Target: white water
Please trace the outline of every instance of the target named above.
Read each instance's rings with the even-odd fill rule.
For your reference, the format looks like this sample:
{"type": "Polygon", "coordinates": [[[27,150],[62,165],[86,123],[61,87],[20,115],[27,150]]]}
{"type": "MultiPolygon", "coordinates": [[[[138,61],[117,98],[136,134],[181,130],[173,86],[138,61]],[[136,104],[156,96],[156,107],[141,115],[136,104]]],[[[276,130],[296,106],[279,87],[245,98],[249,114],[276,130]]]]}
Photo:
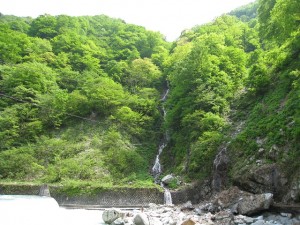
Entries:
{"type": "Polygon", "coordinates": [[[105,223],[102,220],[102,212],[99,210],[70,209],[61,208],[54,199],[50,197],[27,195],[0,195],[0,224],[3,225],[101,225],[105,223]]]}
{"type": "MultiPolygon", "coordinates": [[[[167,145],[167,143],[169,140],[169,135],[167,131],[166,132],[163,141],[163,143],[159,146],[158,150],[158,154],[156,156],[155,162],[152,168],[152,174],[156,183],[159,183],[159,179],[158,178],[162,171],[160,161],[160,156],[167,145]]],[[[164,204],[167,205],[172,205],[172,198],[171,193],[168,188],[164,187],[163,183],[161,183],[161,185],[164,189],[164,204]]],[[[169,91],[169,89],[167,89],[161,100],[162,101],[164,102],[167,98],[169,91]]],[[[164,106],[162,107],[163,113],[164,120],[166,118],[167,112],[164,106]]]]}
{"type": "Polygon", "coordinates": [[[159,159],[159,155],[157,155],[156,158],[154,165],[152,168],[152,172],[155,179],[158,178],[158,177],[161,172],[161,167],[159,159]]]}
{"type": "Polygon", "coordinates": [[[167,205],[172,205],[172,200],[171,191],[170,193],[169,189],[165,188],[164,191],[165,189],[164,194],[164,204],[167,205]]]}

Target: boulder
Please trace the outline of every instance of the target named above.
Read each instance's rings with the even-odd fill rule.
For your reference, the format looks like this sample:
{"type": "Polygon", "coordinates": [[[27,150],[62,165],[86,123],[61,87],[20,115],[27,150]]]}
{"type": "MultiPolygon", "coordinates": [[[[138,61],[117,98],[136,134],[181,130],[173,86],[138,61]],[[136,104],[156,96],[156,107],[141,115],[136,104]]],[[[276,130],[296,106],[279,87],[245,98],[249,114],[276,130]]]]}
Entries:
{"type": "Polygon", "coordinates": [[[254,219],[252,217],[248,217],[243,215],[236,215],[238,216],[234,216],[234,223],[237,224],[250,224],[254,222],[254,219]]]}
{"type": "Polygon", "coordinates": [[[184,221],[180,224],[183,225],[195,225],[196,223],[194,220],[190,219],[184,221]]]}
{"type": "Polygon", "coordinates": [[[238,212],[243,215],[251,215],[264,210],[269,209],[270,206],[273,201],[273,194],[269,193],[265,193],[265,194],[252,195],[248,196],[243,196],[241,200],[239,201],[238,206],[238,212]]]}
{"type": "Polygon", "coordinates": [[[233,207],[236,203],[238,203],[241,197],[245,195],[251,195],[251,194],[240,190],[238,187],[234,186],[230,188],[219,193],[215,196],[215,200],[213,202],[213,206],[214,204],[215,208],[220,208],[222,209],[229,208],[233,207]]]}
{"type": "Polygon", "coordinates": [[[214,217],[215,224],[218,225],[234,225],[234,221],[233,214],[229,211],[221,211],[217,213],[216,213],[214,217]]]}
{"type": "Polygon", "coordinates": [[[191,201],[189,201],[185,203],[184,202],[183,206],[181,206],[180,210],[183,211],[188,210],[192,210],[196,208],[192,205],[191,201]]]}
{"type": "Polygon", "coordinates": [[[232,213],[238,213],[244,215],[251,215],[258,212],[265,210],[269,208],[273,200],[273,194],[269,193],[259,194],[253,194],[248,192],[242,191],[238,188],[237,187],[233,187],[229,189],[221,192],[217,195],[216,196],[213,202],[214,208],[221,209],[230,209],[232,213]]]}
{"type": "Polygon", "coordinates": [[[108,224],[112,224],[116,219],[124,217],[124,212],[123,214],[120,210],[114,209],[106,209],[102,214],[102,218],[104,222],[108,224]]]}
{"type": "Polygon", "coordinates": [[[125,221],[121,218],[118,218],[112,222],[111,225],[125,225],[125,221]]]}
{"type": "Polygon", "coordinates": [[[170,174],[165,176],[164,176],[161,181],[163,181],[161,182],[167,185],[171,183],[175,178],[170,174]]]}
{"type": "Polygon", "coordinates": [[[148,218],[146,214],[144,213],[139,213],[134,217],[134,221],[133,219],[135,225],[149,225],[150,223],[148,218]]]}

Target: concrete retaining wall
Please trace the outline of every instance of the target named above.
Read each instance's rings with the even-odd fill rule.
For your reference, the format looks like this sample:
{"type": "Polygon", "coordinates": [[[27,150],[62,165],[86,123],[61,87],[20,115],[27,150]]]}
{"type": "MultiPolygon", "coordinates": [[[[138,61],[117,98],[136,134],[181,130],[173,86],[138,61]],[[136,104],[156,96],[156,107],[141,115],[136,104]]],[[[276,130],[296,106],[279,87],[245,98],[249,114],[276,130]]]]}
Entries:
{"type": "Polygon", "coordinates": [[[56,199],[59,204],[63,206],[82,205],[86,205],[102,207],[137,207],[148,206],[150,203],[163,204],[163,193],[158,191],[157,189],[130,189],[124,188],[122,189],[117,189],[104,191],[91,195],[83,195],[69,196],[62,194],[52,193],[51,196],[56,199]]]}
{"type": "MultiPolygon", "coordinates": [[[[57,201],[59,205],[69,207],[83,206],[100,207],[147,207],[149,203],[162,204],[164,203],[164,193],[158,189],[154,188],[122,188],[104,189],[94,190],[90,195],[81,190],[76,190],[76,193],[70,194],[66,194],[66,192],[62,186],[50,186],[50,194],[57,201]]],[[[209,183],[205,184],[196,184],[189,186],[182,190],[178,191],[171,191],[173,202],[173,204],[181,204],[190,201],[194,204],[199,202],[209,197],[211,193],[209,183]]],[[[0,185],[0,194],[23,195],[38,195],[40,190],[41,185],[1,184],[0,185]]]]}
{"type": "MultiPolygon", "coordinates": [[[[51,196],[57,201],[59,205],[64,206],[86,205],[102,207],[137,207],[148,206],[150,203],[163,204],[163,199],[164,193],[154,188],[116,188],[105,190],[99,189],[99,191],[95,191],[91,194],[75,194],[69,195],[64,192],[63,187],[57,186],[50,186],[50,192],[51,196]]],[[[30,185],[8,184],[0,184],[0,194],[13,195],[38,195],[40,190],[41,185],[30,185]]]]}

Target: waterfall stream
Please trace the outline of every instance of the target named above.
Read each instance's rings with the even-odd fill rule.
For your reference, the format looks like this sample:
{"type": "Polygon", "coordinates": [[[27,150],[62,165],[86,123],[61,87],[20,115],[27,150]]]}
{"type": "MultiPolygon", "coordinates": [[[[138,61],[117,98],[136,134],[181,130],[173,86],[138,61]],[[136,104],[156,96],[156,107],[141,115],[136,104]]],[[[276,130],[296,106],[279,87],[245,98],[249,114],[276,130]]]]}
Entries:
{"type": "MultiPolygon", "coordinates": [[[[152,174],[156,183],[160,183],[159,178],[160,175],[162,171],[160,161],[160,156],[166,146],[169,139],[167,130],[164,135],[164,137],[161,144],[160,144],[158,149],[158,153],[156,156],[155,162],[152,168],[152,174]]],[[[172,198],[171,193],[167,187],[166,188],[162,182],[161,181],[161,185],[164,189],[164,204],[167,205],[172,205],[172,198]]],[[[168,88],[161,99],[162,103],[163,101],[164,103],[167,98],[169,92],[169,88],[168,88]]],[[[166,118],[167,112],[164,106],[162,108],[164,120],[166,118]]]]}

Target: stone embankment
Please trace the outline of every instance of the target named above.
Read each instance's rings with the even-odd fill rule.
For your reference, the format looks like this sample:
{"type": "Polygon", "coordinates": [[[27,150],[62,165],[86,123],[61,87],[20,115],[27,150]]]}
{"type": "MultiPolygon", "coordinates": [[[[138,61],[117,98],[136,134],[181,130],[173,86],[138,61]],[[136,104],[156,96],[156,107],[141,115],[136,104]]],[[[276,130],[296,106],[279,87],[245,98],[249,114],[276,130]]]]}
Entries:
{"type": "Polygon", "coordinates": [[[117,225],[300,225],[300,216],[291,213],[271,214],[262,214],[264,211],[269,209],[273,201],[273,195],[269,193],[259,194],[252,194],[242,191],[235,187],[231,188],[231,189],[221,192],[209,201],[199,204],[192,204],[190,201],[182,205],[172,206],[159,205],[151,203],[150,202],[149,207],[130,211],[122,211],[118,209],[108,209],[104,211],[102,217],[106,224],[117,225]]]}

